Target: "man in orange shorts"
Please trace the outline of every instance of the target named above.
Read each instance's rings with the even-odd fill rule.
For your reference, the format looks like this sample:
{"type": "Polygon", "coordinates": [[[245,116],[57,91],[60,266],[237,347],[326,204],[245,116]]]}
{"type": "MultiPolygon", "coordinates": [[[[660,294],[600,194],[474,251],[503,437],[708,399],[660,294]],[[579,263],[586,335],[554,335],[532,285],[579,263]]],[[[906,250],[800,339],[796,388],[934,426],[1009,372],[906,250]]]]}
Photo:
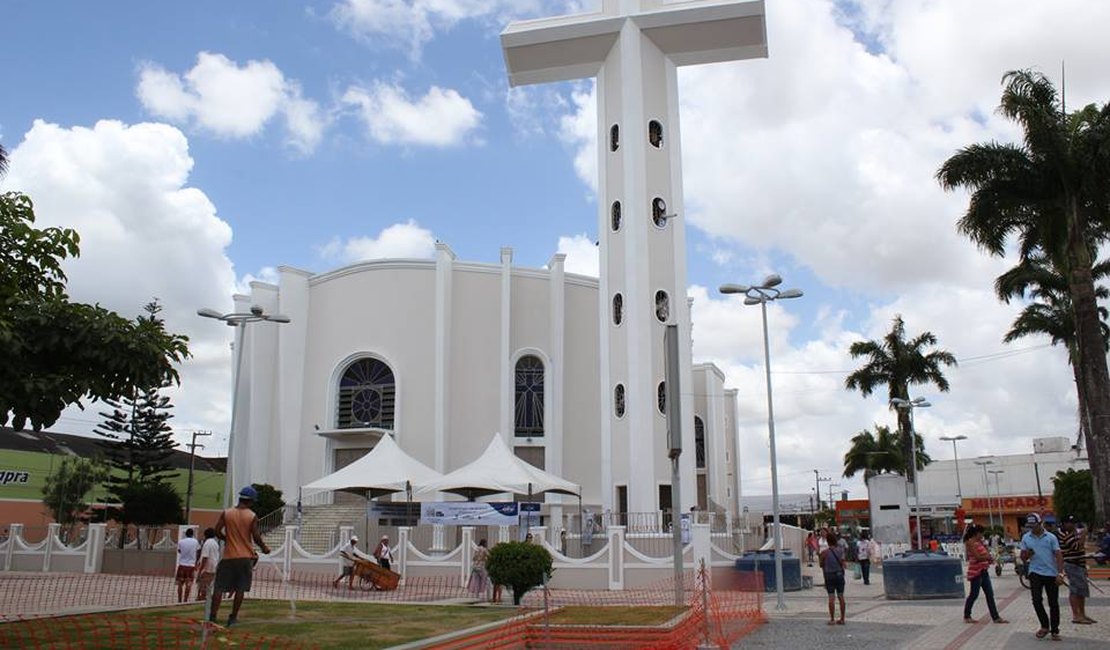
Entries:
{"type": "Polygon", "coordinates": [[[250,591],[255,554],[253,544],[257,544],[265,554],[270,554],[270,549],[261,536],[257,517],[250,507],[258,497],[254,487],[248,486],[239,491],[238,506],[222,511],[215,527],[217,537],[225,542],[223,554],[217,566],[209,622],[215,622],[224,593],[232,592],[234,596],[232,610],[227,623],[229,627],[235,625],[245,593],[250,591]]]}

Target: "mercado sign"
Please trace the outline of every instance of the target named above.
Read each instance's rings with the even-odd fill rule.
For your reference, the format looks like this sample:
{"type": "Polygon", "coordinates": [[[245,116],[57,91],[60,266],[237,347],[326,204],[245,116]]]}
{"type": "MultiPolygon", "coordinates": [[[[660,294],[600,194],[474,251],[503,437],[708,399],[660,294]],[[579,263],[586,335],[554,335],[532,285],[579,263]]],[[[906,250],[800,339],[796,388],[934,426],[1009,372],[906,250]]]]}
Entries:
{"type": "Polygon", "coordinates": [[[993,509],[996,513],[1000,510],[1004,513],[1024,513],[1038,511],[1053,510],[1052,498],[1048,496],[1002,496],[996,497],[967,498],[963,499],[963,507],[969,512],[987,512],[993,509]]]}

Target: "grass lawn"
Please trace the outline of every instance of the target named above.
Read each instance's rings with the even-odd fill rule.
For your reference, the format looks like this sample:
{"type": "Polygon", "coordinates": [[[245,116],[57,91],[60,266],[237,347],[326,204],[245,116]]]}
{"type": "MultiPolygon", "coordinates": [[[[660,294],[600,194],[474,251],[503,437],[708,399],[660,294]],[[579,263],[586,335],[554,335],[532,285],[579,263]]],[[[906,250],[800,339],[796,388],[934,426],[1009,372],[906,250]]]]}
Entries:
{"type": "Polygon", "coordinates": [[[568,606],[553,614],[549,619],[551,625],[637,626],[648,626],[663,625],[684,611],[686,607],[664,606],[612,606],[596,607],[568,606]]]}
{"type": "MultiPolygon", "coordinates": [[[[321,649],[377,649],[405,643],[512,617],[518,612],[514,609],[482,607],[309,602],[298,603],[296,618],[292,618],[288,601],[246,600],[240,613],[240,621],[234,628],[219,631],[218,636],[227,638],[218,645],[233,646],[237,633],[281,638],[321,649]]],[[[201,619],[204,609],[198,605],[125,612],[118,613],[150,619],[167,618],[201,619]]],[[[129,639],[117,638],[108,644],[99,643],[81,647],[98,648],[127,648],[160,647],[156,642],[133,637],[129,639]]],[[[68,629],[79,625],[87,629],[91,621],[81,621],[103,615],[46,619],[49,626],[68,629]]],[[[226,602],[221,608],[220,623],[225,623],[231,604],[226,602]]],[[[12,623],[7,625],[43,625],[43,620],[24,623],[12,623]]],[[[0,646],[6,636],[0,628],[0,646]]]]}

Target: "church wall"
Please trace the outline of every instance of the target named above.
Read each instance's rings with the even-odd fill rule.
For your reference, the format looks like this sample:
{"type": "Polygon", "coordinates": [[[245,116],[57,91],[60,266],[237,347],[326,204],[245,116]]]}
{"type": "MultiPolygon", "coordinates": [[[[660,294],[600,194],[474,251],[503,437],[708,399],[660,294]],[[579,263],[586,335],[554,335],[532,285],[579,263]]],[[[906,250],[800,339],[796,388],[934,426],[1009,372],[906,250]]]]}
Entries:
{"type": "Polygon", "coordinates": [[[359,271],[332,276],[313,283],[305,371],[305,436],[309,440],[302,466],[313,479],[332,469],[331,449],[338,447],[364,447],[369,445],[364,437],[352,435],[349,439],[329,442],[314,435],[314,426],[333,430],[336,425],[335,402],[336,384],[345,364],[364,356],[375,356],[389,364],[394,373],[397,386],[395,428],[398,443],[409,453],[427,464],[433,460],[434,411],[429,407],[428,388],[434,384],[434,269],[431,265],[371,267],[359,271]]]}
{"type": "Polygon", "coordinates": [[[452,280],[452,321],[449,330],[450,337],[449,382],[450,397],[447,436],[446,471],[454,470],[478,457],[488,444],[492,435],[499,431],[500,385],[500,275],[496,272],[456,268],[452,280]]]}
{"type": "Polygon", "coordinates": [[[598,371],[599,340],[598,335],[598,307],[597,290],[592,286],[584,286],[568,281],[566,288],[565,350],[564,451],[566,478],[582,485],[584,507],[593,506],[595,512],[600,511],[602,501],[600,419],[607,416],[612,403],[599,403],[600,390],[598,371]]]}

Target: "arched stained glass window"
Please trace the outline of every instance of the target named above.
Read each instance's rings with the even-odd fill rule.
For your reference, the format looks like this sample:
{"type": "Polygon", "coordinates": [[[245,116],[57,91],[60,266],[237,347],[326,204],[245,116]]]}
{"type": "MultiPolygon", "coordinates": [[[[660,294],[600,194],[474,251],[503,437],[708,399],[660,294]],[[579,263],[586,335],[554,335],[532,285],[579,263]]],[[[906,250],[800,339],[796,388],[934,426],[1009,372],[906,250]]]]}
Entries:
{"type": "Polygon", "coordinates": [[[661,148],[663,144],[663,128],[662,123],[656,120],[652,120],[649,122],[648,135],[650,144],[656,148],[661,148]]]}
{"type": "Polygon", "coordinates": [[[530,355],[519,358],[515,370],[515,435],[521,437],[538,437],[544,435],[544,367],[541,359],[530,355]]]}
{"type": "Polygon", "coordinates": [[[666,323],[669,318],[670,307],[669,302],[669,297],[667,292],[661,290],[656,292],[655,297],[655,303],[656,307],[655,311],[657,319],[661,322],[666,323]]]}
{"type": "Polygon", "coordinates": [[[388,365],[378,359],[366,358],[353,362],[344,372],[339,383],[337,406],[337,427],[341,429],[374,427],[393,430],[394,424],[396,389],[394,375],[388,365]]]}
{"type": "Polygon", "coordinates": [[[706,456],[705,429],[703,421],[700,417],[695,416],[694,422],[695,442],[696,464],[696,469],[704,469],[706,466],[706,456]]]}

